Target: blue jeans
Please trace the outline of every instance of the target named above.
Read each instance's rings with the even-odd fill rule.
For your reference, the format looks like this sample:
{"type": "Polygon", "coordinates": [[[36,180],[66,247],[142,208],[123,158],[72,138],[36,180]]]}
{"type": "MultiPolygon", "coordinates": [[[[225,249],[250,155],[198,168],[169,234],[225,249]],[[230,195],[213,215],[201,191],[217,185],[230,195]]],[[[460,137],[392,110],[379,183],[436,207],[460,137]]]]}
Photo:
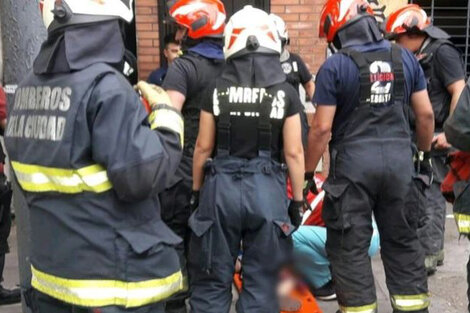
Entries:
{"type": "MultiPolygon", "coordinates": [[[[330,266],[325,248],[327,233],[326,228],[315,226],[301,226],[293,235],[294,248],[296,259],[296,267],[308,284],[315,288],[320,288],[329,282],[332,278],[329,266],[330,266]]],[[[377,227],[374,222],[374,230],[369,251],[369,256],[373,256],[378,252],[380,245],[379,234],[377,230],[377,227]]]]}

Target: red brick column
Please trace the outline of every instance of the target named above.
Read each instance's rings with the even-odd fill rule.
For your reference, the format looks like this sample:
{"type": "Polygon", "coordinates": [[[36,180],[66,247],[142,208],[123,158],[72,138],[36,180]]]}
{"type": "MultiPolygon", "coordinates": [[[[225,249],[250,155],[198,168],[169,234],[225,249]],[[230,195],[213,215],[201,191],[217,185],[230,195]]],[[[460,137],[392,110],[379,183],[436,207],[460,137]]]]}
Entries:
{"type": "Polygon", "coordinates": [[[316,73],[321,65],[324,61],[326,56],[326,44],[325,40],[318,37],[318,30],[320,14],[322,7],[326,0],[271,0],[271,12],[277,14],[283,18],[287,22],[290,38],[290,51],[298,53],[309,66],[312,73],[316,73]]]}
{"type": "Polygon", "coordinates": [[[157,0],[136,0],[136,20],[137,42],[137,49],[139,73],[139,79],[146,79],[150,72],[158,68],[160,63],[159,37],[158,16],[158,9],[157,0]]]}

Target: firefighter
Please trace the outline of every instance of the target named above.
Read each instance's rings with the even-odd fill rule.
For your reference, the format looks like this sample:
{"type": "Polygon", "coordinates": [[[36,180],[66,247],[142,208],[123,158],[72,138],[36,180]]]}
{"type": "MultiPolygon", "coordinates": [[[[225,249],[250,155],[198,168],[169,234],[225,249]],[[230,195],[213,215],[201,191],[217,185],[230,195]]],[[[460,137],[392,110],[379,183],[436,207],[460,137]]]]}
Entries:
{"type": "Polygon", "coordinates": [[[237,258],[243,241],[243,286],[237,306],[237,313],[266,313],[279,312],[279,304],[276,300],[277,271],[291,247],[290,235],[301,222],[304,162],[299,112],[303,109],[297,93],[287,82],[279,61],[281,46],[279,38],[275,35],[276,29],[267,13],[251,6],[246,6],[232,16],[225,29],[225,45],[224,52],[227,64],[218,80],[212,84],[203,97],[199,133],[194,155],[193,178],[193,208],[197,208],[189,221],[192,232],[189,251],[191,286],[190,305],[193,313],[229,313],[232,298],[231,287],[237,258]],[[286,188],[286,168],[292,181],[294,201],[288,203],[286,188]],[[282,150],[288,167],[280,164],[282,150]]]}
{"type": "MultiPolygon", "coordinates": [[[[177,40],[183,39],[184,54],[173,62],[169,68],[162,87],[167,91],[173,104],[182,110],[185,123],[185,141],[182,159],[176,174],[169,186],[160,196],[163,220],[184,240],[177,248],[185,278],[185,291],[187,287],[186,256],[190,232],[187,224],[190,214],[190,205],[192,182],[192,161],[199,125],[199,118],[202,93],[206,86],[219,75],[224,64],[223,49],[223,34],[226,16],[224,5],[220,0],[182,0],[177,2],[170,7],[170,14],[172,18],[178,25],[177,40]]],[[[167,303],[167,313],[175,313],[186,312],[185,298],[187,298],[187,291],[167,303]]]]}
{"type": "Polygon", "coordinates": [[[413,52],[419,60],[428,82],[428,90],[433,108],[435,119],[435,134],[433,140],[433,148],[431,153],[434,172],[433,182],[425,197],[423,197],[425,212],[418,229],[418,234],[426,256],[425,262],[428,273],[432,274],[436,271],[436,267],[443,264],[444,256],[444,235],[446,215],[446,202],[440,191],[440,186],[448,171],[445,161],[451,146],[447,141],[443,129],[443,125],[450,113],[454,110],[460,95],[465,85],[465,73],[461,53],[453,43],[449,40],[450,36],[438,27],[432,25],[425,12],[417,4],[404,6],[391,14],[385,24],[385,30],[388,37],[395,40],[399,44],[413,52]]]}
{"type": "MultiPolygon", "coordinates": [[[[315,88],[315,86],[312,75],[307,66],[300,56],[297,54],[290,52],[287,48],[290,42],[286,23],[282,18],[274,14],[269,14],[276,26],[277,33],[281,41],[282,49],[280,59],[283,70],[286,75],[286,79],[298,92],[301,84],[304,89],[310,101],[312,99],[315,88]]],[[[307,116],[305,110],[301,111],[302,130],[304,146],[306,147],[307,143],[309,126],[307,116]]]]}
{"type": "MultiPolygon", "coordinates": [[[[453,112],[444,124],[444,129],[448,142],[461,151],[450,153],[448,162],[450,170],[443,182],[441,189],[446,199],[453,204],[453,212],[459,234],[470,239],[470,143],[470,116],[469,112],[470,106],[470,87],[468,81],[465,88],[464,88],[453,112]]],[[[467,283],[470,286],[470,258],[467,263],[467,283]]],[[[470,287],[467,289],[468,307],[468,312],[470,312],[470,287]]]]}
{"type": "Polygon", "coordinates": [[[288,82],[297,90],[299,90],[301,84],[304,88],[310,101],[312,99],[315,88],[315,86],[312,75],[307,66],[300,56],[297,54],[290,52],[287,48],[290,42],[287,26],[284,20],[279,16],[275,14],[269,14],[275,24],[277,29],[277,33],[280,38],[282,46],[282,50],[280,59],[283,70],[286,75],[287,82],[288,82]]]}
{"type": "Polygon", "coordinates": [[[332,266],[332,274],[341,313],[377,313],[377,305],[374,281],[368,250],[372,233],[372,213],[376,220],[380,234],[381,250],[393,312],[428,312],[429,298],[424,262],[424,254],[418,240],[416,232],[409,224],[404,204],[406,195],[412,183],[413,163],[409,125],[405,112],[409,104],[416,116],[417,143],[422,159],[421,166],[431,171],[428,158],[434,129],[432,109],[426,89],[426,83],[423,72],[416,58],[408,51],[383,39],[370,6],[366,0],[328,0],[321,13],[320,34],[337,52],[324,63],[318,72],[314,100],[318,107],[309,136],[307,159],[307,172],[314,170],[332,134],[330,145],[331,164],[329,176],[323,187],[326,192],[323,211],[323,216],[327,229],[326,250],[332,266]]]}
{"type": "Polygon", "coordinates": [[[6,133],[6,145],[15,175],[30,208],[32,289],[25,295],[34,313],[85,312],[164,312],[162,301],[183,288],[183,279],[174,245],[182,241],[161,221],[159,200],[154,195],[163,190],[176,170],[181,156],[183,135],[183,119],[162,90],[155,90],[144,83],[138,85],[152,107],[152,112],[149,117],[137,94],[120,71],[123,63],[124,46],[119,21],[130,22],[133,18],[132,1],[46,0],[42,3],[44,20],[48,29],[48,36],[34,62],[33,69],[19,85],[10,109],[6,133]]]}

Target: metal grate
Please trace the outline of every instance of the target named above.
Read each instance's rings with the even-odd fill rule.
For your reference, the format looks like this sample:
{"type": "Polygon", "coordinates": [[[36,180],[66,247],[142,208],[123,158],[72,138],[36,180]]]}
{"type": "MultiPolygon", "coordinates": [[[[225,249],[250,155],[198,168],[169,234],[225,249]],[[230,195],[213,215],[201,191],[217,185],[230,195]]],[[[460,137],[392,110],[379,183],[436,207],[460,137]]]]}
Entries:
{"type": "Polygon", "coordinates": [[[158,12],[159,34],[160,57],[160,66],[166,65],[166,60],[163,52],[164,44],[164,39],[166,35],[176,31],[175,27],[170,23],[168,23],[169,19],[169,10],[167,6],[166,0],[158,0],[158,12]]]}
{"type": "Polygon", "coordinates": [[[429,15],[435,25],[441,28],[451,35],[451,39],[463,54],[467,77],[470,73],[470,44],[469,40],[470,32],[470,0],[412,0],[411,3],[419,4],[429,15]]]}
{"type": "Polygon", "coordinates": [[[227,13],[229,18],[232,14],[241,9],[246,5],[251,5],[258,8],[265,10],[267,12],[269,12],[270,8],[270,0],[223,0],[227,13]]]}

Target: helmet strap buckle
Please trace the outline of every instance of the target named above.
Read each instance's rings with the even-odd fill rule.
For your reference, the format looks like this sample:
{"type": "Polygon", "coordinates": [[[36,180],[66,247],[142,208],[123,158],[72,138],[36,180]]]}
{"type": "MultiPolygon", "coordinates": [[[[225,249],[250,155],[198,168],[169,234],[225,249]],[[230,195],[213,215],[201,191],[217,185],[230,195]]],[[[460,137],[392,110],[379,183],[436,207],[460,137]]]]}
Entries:
{"type": "Polygon", "coordinates": [[[259,42],[256,36],[250,36],[247,38],[246,47],[249,51],[257,51],[260,46],[259,42]]]}
{"type": "Polygon", "coordinates": [[[72,14],[71,10],[70,9],[67,5],[67,4],[61,1],[62,2],[56,2],[54,8],[52,12],[53,12],[55,18],[62,23],[66,22],[71,18],[72,14]]]}
{"type": "Polygon", "coordinates": [[[361,5],[359,5],[358,10],[359,8],[358,12],[360,12],[362,14],[366,13],[368,8],[368,6],[363,4],[361,5]]]}

